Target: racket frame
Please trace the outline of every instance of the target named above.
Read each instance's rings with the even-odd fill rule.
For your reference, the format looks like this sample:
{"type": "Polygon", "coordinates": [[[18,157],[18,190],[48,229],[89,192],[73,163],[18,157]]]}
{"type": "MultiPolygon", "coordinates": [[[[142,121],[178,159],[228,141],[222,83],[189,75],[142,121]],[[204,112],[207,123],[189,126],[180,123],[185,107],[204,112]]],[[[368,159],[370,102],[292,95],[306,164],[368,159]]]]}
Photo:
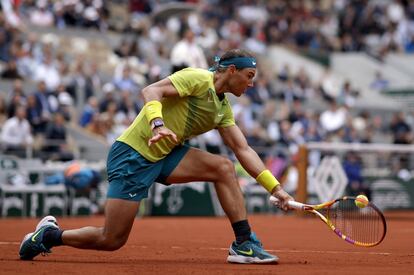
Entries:
{"type": "MultiPolygon", "coordinates": [[[[366,207],[372,207],[378,214],[382,221],[384,228],[384,233],[380,240],[374,243],[365,243],[354,240],[345,235],[338,229],[335,226],[329,219],[319,212],[317,210],[325,209],[329,209],[331,205],[339,201],[344,200],[358,200],[354,197],[350,197],[347,196],[340,198],[326,202],[321,204],[315,205],[306,204],[295,201],[288,201],[288,205],[292,208],[296,210],[305,211],[313,214],[319,217],[336,235],[345,241],[351,244],[364,247],[372,247],[377,245],[381,243],[385,237],[387,230],[386,221],[383,213],[372,203],[370,201],[366,207]]],[[[278,206],[279,201],[275,196],[270,196],[270,201],[274,204],[278,206]]]]}

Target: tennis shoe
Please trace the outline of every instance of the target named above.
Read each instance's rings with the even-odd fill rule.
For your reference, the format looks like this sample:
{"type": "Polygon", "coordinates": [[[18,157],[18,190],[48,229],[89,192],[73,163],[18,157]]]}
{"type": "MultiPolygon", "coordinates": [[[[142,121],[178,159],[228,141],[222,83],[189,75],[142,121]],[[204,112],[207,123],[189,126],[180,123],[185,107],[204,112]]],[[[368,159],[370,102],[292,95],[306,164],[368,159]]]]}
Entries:
{"type": "Polygon", "coordinates": [[[255,234],[256,233],[251,233],[250,240],[245,241],[239,245],[234,241],[231,245],[229,249],[229,255],[227,260],[230,263],[255,264],[274,263],[278,262],[278,257],[269,253],[264,250],[260,241],[255,234]]]}
{"type": "Polygon", "coordinates": [[[55,230],[59,229],[57,222],[55,217],[51,216],[45,216],[37,225],[35,231],[30,233],[26,234],[20,246],[19,255],[21,260],[31,260],[35,257],[40,254],[45,255],[52,252],[49,247],[43,243],[44,233],[49,230],[55,230]]]}

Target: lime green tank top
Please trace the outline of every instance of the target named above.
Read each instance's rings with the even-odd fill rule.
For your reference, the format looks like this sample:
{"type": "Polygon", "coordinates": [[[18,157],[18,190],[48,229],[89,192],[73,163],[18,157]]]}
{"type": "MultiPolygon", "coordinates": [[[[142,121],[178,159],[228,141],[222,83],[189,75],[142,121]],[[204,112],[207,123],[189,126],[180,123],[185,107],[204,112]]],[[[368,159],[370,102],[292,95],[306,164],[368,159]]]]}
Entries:
{"type": "Polygon", "coordinates": [[[155,162],[167,156],[175,146],[182,144],[186,140],[216,128],[236,125],[230,103],[226,96],[221,101],[216,94],[213,79],[214,73],[204,69],[186,68],[169,76],[170,80],[179,93],[179,97],[166,97],[161,100],[162,106],[162,113],[165,126],[173,131],[177,136],[179,144],[168,138],[163,139],[148,147],[148,140],[152,137],[152,133],[149,123],[146,118],[144,108],[138,115],[134,121],[117,140],[126,143],[137,151],[144,157],[151,162],[155,162]]]}

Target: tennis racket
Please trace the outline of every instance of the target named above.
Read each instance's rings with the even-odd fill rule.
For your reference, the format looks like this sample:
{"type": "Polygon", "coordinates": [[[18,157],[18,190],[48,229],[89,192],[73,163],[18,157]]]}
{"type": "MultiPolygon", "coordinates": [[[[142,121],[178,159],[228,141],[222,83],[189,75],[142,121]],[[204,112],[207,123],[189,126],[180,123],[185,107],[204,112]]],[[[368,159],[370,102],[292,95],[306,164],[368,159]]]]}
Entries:
{"type": "MultiPolygon", "coordinates": [[[[330,201],[317,205],[309,205],[294,201],[289,201],[288,203],[291,208],[311,213],[319,217],[322,221],[326,223],[331,230],[338,236],[347,242],[354,245],[365,247],[370,247],[375,246],[381,243],[385,237],[387,228],[386,227],[386,221],[382,213],[374,204],[370,202],[363,208],[358,207],[355,203],[356,197],[345,197],[330,201]]],[[[271,195],[270,200],[273,204],[278,205],[279,200],[275,197],[271,195]]]]}

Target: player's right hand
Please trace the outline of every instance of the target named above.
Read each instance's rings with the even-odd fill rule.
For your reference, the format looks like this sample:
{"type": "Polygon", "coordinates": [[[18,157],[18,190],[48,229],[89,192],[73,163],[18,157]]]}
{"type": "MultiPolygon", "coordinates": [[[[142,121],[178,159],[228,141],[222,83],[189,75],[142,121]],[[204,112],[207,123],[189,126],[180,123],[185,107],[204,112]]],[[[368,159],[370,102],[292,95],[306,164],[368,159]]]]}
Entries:
{"type": "Polygon", "coordinates": [[[288,210],[292,210],[294,208],[292,208],[288,205],[288,201],[292,201],[294,200],[292,196],[290,196],[286,191],[285,192],[279,184],[273,191],[272,195],[278,199],[278,207],[286,211],[288,210]]]}
{"type": "Polygon", "coordinates": [[[150,146],[155,143],[164,138],[172,138],[175,143],[178,143],[178,140],[176,134],[165,126],[161,126],[163,127],[158,127],[153,130],[153,137],[149,139],[148,144],[150,146]]]}

